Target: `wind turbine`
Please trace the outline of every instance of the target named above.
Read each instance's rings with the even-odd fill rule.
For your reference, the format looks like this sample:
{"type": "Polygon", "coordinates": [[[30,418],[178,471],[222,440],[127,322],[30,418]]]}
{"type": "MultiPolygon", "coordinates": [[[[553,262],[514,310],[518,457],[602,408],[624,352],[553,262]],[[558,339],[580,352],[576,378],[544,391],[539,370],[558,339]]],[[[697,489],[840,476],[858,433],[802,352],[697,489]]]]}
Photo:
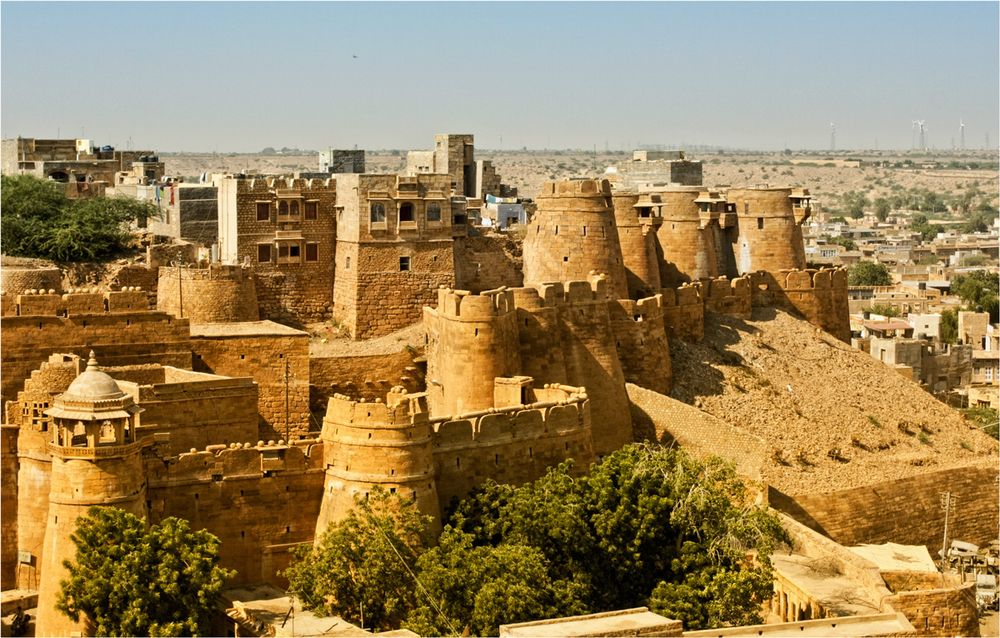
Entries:
{"type": "Polygon", "coordinates": [[[964,120],[960,118],[960,149],[963,150],[965,149],[965,127],[964,120]]]}
{"type": "Polygon", "coordinates": [[[915,120],[914,123],[917,127],[919,131],[920,147],[918,147],[922,150],[926,150],[926,131],[925,120],[915,120]]]}
{"type": "Polygon", "coordinates": [[[831,135],[830,150],[835,152],[836,148],[836,128],[835,123],[831,122],[830,125],[831,135]]]}
{"type": "Polygon", "coordinates": [[[912,124],[911,131],[911,150],[915,150],[916,148],[917,132],[918,120],[912,120],[911,123],[912,124]]]}

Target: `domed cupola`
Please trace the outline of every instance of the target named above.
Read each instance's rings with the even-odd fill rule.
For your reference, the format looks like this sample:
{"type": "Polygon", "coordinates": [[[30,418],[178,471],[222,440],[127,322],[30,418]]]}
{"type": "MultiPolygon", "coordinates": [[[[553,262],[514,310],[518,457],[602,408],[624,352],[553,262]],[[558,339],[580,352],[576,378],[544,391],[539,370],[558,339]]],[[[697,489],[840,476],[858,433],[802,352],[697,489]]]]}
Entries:
{"type": "Polygon", "coordinates": [[[135,439],[135,415],[142,411],[134,402],[130,395],[122,391],[113,378],[101,369],[92,350],[87,367],[70,385],[66,391],[54,400],[53,406],[45,413],[53,418],[53,445],[60,447],[72,447],[95,448],[105,446],[119,446],[133,443],[135,439]]]}

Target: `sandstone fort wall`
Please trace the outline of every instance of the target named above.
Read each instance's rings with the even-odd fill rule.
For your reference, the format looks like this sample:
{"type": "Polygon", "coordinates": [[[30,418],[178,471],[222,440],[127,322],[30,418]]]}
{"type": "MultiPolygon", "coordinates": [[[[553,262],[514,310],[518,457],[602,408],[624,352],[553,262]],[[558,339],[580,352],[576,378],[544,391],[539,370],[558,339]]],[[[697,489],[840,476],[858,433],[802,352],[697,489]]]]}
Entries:
{"type": "Polygon", "coordinates": [[[850,329],[847,290],[847,272],[844,268],[832,269],[823,268],[819,270],[788,270],[753,273],[751,277],[751,288],[754,306],[776,306],[797,311],[809,321],[846,343],[850,343],[850,329]]]}
{"type": "Polygon", "coordinates": [[[672,386],[672,371],[669,347],[665,326],[661,294],[635,301],[623,300],[609,302],[611,325],[624,378],[627,383],[634,383],[663,394],[669,393],[672,386]]]}
{"type": "Polygon", "coordinates": [[[202,324],[192,328],[191,348],[194,352],[194,370],[230,377],[252,377],[257,383],[259,395],[257,409],[259,413],[258,437],[265,440],[289,438],[295,440],[309,437],[310,430],[318,430],[319,426],[311,427],[309,404],[309,378],[308,333],[267,322],[240,325],[239,331],[227,329],[231,324],[202,324]]]}
{"type": "Polygon", "coordinates": [[[62,290],[62,273],[58,267],[26,268],[14,266],[4,266],[0,271],[0,290],[8,295],[15,296],[26,290],[39,289],[47,290],[51,289],[62,290]]]}
{"type": "Polygon", "coordinates": [[[415,351],[402,349],[394,353],[354,356],[309,357],[310,408],[315,418],[322,422],[330,398],[337,393],[370,401],[383,397],[393,386],[401,386],[413,394],[423,389],[423,377],[414,361],[415,351]]]}
{"type": "Polygon", "coordinates": [[[173,515],[189,520],[193,529],[206,529],[221,540],[221,565],[238,571],[233,584],[269,582],[282,587],[288,584],[276,574],[287,567],[291,559],[288,549],[312,541],[319,510],[323,484],[322,443],[315,441],[302,441],[291,446],[238,444],[209,446],[205,451],[182,454],[166,462],[155,459],[146,460],[149,483],[147,508],[152,523],[173,515]]]}
{"type": "Polygon", "coordinates": [[[636,299],[649,296],[661,288],[659,267],[656,257],[657,242],[655,230],[647,220],[645,224],[640,220],[635,206],[641,197],[635,193],[615,193],[612,197],[615,218],[625,271],[628,299],[636,299]]]}
{"type": "Polygon", "coordinates": [[[752,189],[729,189],[726,193],[726,201],[735,204],[739,225],[731,231],[731,237],[737,270],[741,274],[762,270],[772,272],[789,269],[803,269],[806,265],[801,227],[793,209],[792,190],[787,188],[756,188],[752,189]]]}
{"type": "Polygon", "coordinates": [[[682,284],[676,288],[665,288],[661,290],[664,323],[668,334],[671,338],[676,337],[691,342],[700,341],[704,335],[704,315],[705,307],[699,287],[691,284],[682,284]]]}
{"type": "Polygon", "coordinates": [[[749,318],[752,312],[751,278],[747,276],[742,276],[737,278],[731,279],[724,277],[703,280],[693,283],[698,289],[706,311],[736,316],[744,318],[749,318]]]}
{"type": "Polygon", "coordinates": [[[16,570],[18,562],[17,520],[18,514],[18,458],[17,453],[18,427],[14,425],[3,425],[0,429],[0,542],[2,546],[0,550],[0,586],[3,590],[14,589],[16,585],[16,570]]]}
{"type": "Polygon", "coordinates": [[[771,487],[769,498],[772,505],[802,523],[844,545],[890,542],[925,545],[934,556],[941,549],[944,512],[940,506],[940,492],[949,491],[955,495],[959,504],[951,513],[949,521],[949,537],[983,545],[996,538],[998,524],[998,490],[995,464],[984,464],[940,470],[912,477],[836,492],[820,494],[785,495],[771,487]]]}
{"type": "Polygon", "coordinates": [[[190,319],[194,323],[253,321],[260,319],[254,278],[251,270],[243,267],[213,264],[204,269],[160,267],[157,294],[157,310],[190,319]]]}
{"type": "Polygon", "coordinates": [[[455,286],[474,293],[504,287],[514,288],[522,286],[524,281],[523,268],[520,260],[515,258],[511,251],[519,251],[520,247],[507,237],[485,234],[456,239],[455,253],[456,265],[455,286]],[[505,244],[509,250],[504,250],[505,244]]]}
{"type": "Polygon", "coordinates": [[[884,604],[905,615],[920,636],[980,636],[979,618],[976,601],[976,582],[962,583],[956,574],[948,574],[909,572],[882,572],[882,576],[893,594],[884,599],[884,604]]]}
{"type": "Polygon", "coordinates": [[[719,276],[717,248],[718,225],[704,222],[696,200],[701,192],[700,187],[657,190],[655,194],[659,199],[662,222],[656,232],[657,241],[664,260],[660,264],[660,278],[663,287],[673,287],[702,278],[710,278],[719,276]]]}

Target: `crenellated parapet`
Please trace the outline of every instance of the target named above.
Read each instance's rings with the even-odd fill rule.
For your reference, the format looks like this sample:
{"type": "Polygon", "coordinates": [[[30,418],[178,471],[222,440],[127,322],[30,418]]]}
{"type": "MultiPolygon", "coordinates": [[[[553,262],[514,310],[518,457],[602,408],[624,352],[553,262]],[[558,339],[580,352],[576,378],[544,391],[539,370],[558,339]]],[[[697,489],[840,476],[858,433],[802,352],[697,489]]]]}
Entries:
{"type": "Polygon", "coordinates": [[[754,306],[774,306],[792,309],[802,314],[806,319],[843,341],[850,343],[850,331],[847,289],[847,270],[843,268],[822,268],[820,269],[788,269],[775,272],[756,272],[751,275],[751,289],[754,306]]]}
{"type": "Polygon", "coordinates": [[[752,310],[751,279],[749,274],[734,278],[720,277],[713,279],[705,279],[691,284],[697,288],[707,311],[749,318],[752,310]]]}
{"type": "Polygon", "coordinates": [[[674,288],[667,288],[661,289],[664,323],[669,337],[676,337],[693,342],[700,341],[704,335],[704,313],[705,307],[701,293],[701,289],[698,285],[686,283],[674,288]]]}
{"type": "Polygon", "coordinates": [[[298,191],[302,192],[319,191],[325,192],[336,188],[336,178],[298,178],[283,176],[249,176],[235,181],[238,194],[274,194],[280,191],[298,191]]]}
{"type": "Polygon", "coordinates": [[[459,321],[482,321],[508,314],[514,310],[514,292],[505,288],[484,291],[475,295],[468,291],[438,288],[438,305],[435,312],[442,318],[459,321]]]}
{"type": "Polygon", "coordinates": [[[211,264],[206,268],[180,267],[159,267],[156,309],[181,317],[189,318],[193,323],[214,323],[248,321],[256,321],[260,318],[254,273],[252,268],[239,265],[211,264]]]}
{"type": "Polygon", "coordinates": [[[320,439],[305,439],[287,443],[281,440],[276,441],[238,442],[210,445],[201,450],[194,449],[169,458],[167,463],[147,463],[148,478],[151,488],[217,482],[233,479],[262,478],[277,472],[302,472],[321,469],[324,445],[320,439]]]}
{"type": "Polygon", "coordinates": [[[54,290],[29,289],[16,296],[13,304],[9,304],[7,295],[3,293],[3,316],[65,316],[81,314],[126,313],[149,310],[149,295],[139,287],[129,286],[117,291],[102,291],[97,288],[79,289],[71,289],[62,295],[54,290]]]}
{"type": "Polygon", "coordinates": [[[626,382],[637,384],[663,394],[668,394],[672,386],[672,369],[667,335],[664,320],[663,295],[657,295],[637,300],[621,300],[609,302],[611,324],[621,365],[626,382]]]}

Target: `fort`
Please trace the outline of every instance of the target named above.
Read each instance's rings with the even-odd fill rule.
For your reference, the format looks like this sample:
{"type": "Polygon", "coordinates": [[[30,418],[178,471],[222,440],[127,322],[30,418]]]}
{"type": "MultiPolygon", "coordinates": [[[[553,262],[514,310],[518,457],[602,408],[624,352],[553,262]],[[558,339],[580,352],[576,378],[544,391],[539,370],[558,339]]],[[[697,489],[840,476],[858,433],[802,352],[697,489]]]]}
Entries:
{"type": "MultiPolygon", "coordinates": [[[[321,178],[227,176],[219,181],[218,259],[198,265],[167,257],[147,267],[157,290],[65,289],[59,269],[4,269],[2,295],[3,347],[3,587],[39,590],[38,636],[79,631],[52,607],[75,520],[91,505],[122,507],[154,522],[177,515],[221,538],[223,565],[237,570],[236,584],[284,583],[279,573],[292,560],[288,549],[314,541],[376,487],[410,497],[439,526],[446,506],[486,480],[523,484],[568,458],[579,471],[625,444],[646,438],[675,442],[700,454],[721,453],[757,484],[771,479],[766,440],[671,395],[683,378],[672,352],[701,343],[715,316],[742,322],[769,312],[796,315],[843,343],[850,340],[846,271],[806,268],[800,226],[810,213],[808,192],[789,188],[708,189],[701,185],[701,166],[680,158],[635,158],[637,163],[663,162],[681,181],[578,179],[544,184],[523,240],[523,268],[497,240],[470,236],[470,214],[483,194],[476,182],[499,183],[488,167],[476,167],[469,136],[438,136],[435,151],[410,153],[407,176],[341,172],[321,178]],[[317,355],[308,323],[333,322],[355,341],[368,340],[420,323],[419,339],[408,349],[317,355]]],[[[772,505],[839,543],[899,540],[930,545],[938,511],[907,531],[886,526],[876,494],[901,494],[911,486],[975,490],[954,468],[829,494],[790,492],[783,483],[760,488],[772,505]]],[[[972,539],[996,530],[997,508],[982,505],[955,523],[972,539]]],[[[788,582],[777,582],[775,609],[790,619],[811,603],[788,582]]],[[[892,512],[907,508],[894,496],[892,512]]]]}

